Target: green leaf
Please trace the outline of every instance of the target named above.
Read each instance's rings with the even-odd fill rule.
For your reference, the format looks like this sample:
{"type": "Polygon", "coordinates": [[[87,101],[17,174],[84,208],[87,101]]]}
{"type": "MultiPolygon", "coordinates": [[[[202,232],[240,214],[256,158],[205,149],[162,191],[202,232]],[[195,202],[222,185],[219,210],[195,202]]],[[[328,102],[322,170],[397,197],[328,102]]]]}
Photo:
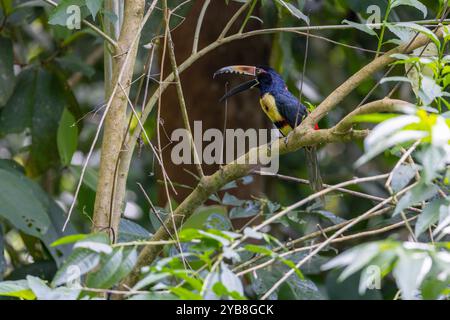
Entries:
{"type": "Polygon", "coordinates": [[[417,172],[417,170],[416,166],[409,164],[404,164],[395,169],[393,173],[391,186],[392,186],[392,191],[397,192],[401,190],[409,184],[409,183],[414,177],[417,172]]]}
{"type": "Polygon", "coordinates": [[[423,76],[421,80],[421,84],[420,89],[418,94],[420,98],[425,105],[430,105],[435,99],[443,96],[443,91],[442,89],[436,82],[433,78],[425,76],[423,76]]]}
{"type": "Polygon", "coordinates": [[[110,279],[114,278],[116,273],[119,269],[123,260],[123,248],[115,248],[111,254],[102,258],[101,266],[99,270],[93,273],[89,274],[87,282],[88,286],[94,288],[102,288],[106,289],[115,284],[110,279]]]}
{"type": "MultiPolygon", "coordinates": [[[[88,167],[85,172],[83,183],[85,185],[93,191],[96,191],[98,180],[98,173],[95,169],[88,167]]],[[[73,175],[76,179],[80,179],[81,175],[82,167],[80,166],[70,166],[69,169],[73,175]]]]}
{"type": "Polygon", "coordinates": [[[222,199],[222,203],[223,205],[238,206],[242,205],[246,201],[237,198],[237,197],[226,192],[223,197],[222,199]]]}
{"type": "Polygon", "coordinates": [[[89,78],[91,78],[95,73],[95,69],[91,66],[87,64],[79,57],[75,55],[66,55],[68,56],[61,57],[56,59],[62,69],[72,73],[80,72],[81,73],[85,76],[89,78]]]}
{"type": "Polygon", "coordinates": [[[83,240],[78,242],[74,245],[74,249],[82,248],[83,249],[87,249],[97,253],[111,254],[113,250],[112,250],[111,246],[107,244],[94,241],[88,241],[85,239],[83,240]]]}
{"type": "MultiPolygon", "coordinates": [[[[62,0],[58,5],[58,6],[54,8],[50,14],[49,19],[49,24],[56,25],[58,25],[66,27],[70,16],[68,13],[68,8],[71,6],[77,6],[81,9],[86,6],[85,5],[85,0],[62,0]]],[[[86,14],[82,14],[82,18],[83,18],[87,15],[86,14]]]]}
{"type": "Polygon", "coordinates": [[[0,37],[0,107],[6,104],[13,91],[15,83],[14,68],[13,50],[13,46],[12,41],[6,38],[0,37]]]}
{"type": "MultiPolygon", "coordinates": [[[[0,160],[0,168],[10,173],[23,183],[22,187],[27,189],[41,205],[43,207],[50,222],[46,232],[39,237],[43,242],[56,263],[59,266],[63,259],[68,256],[71,252],[70,246],[61,246],[57,248],[52,247],[51,244],[58,239],[69,234],[76,233],[71,223],[67,225],[66,230],[62,233],[62,227],[65,221],[65,214],[61,207],[36,183],[24,175],[23,170],[16,162],[12,161],[0,160]]],[[[16,190],[16,194],[21,194],[22,190],[16,190]]]]}
{"type": "Polygon", "coordinates": [[[418,157],[423,167],[422,174],[424,182],[430,183],[438,176],[440,171],[444,169],[446,165],[446,151],[442,148],[438,146],[433,145],[429,145],[424,148],[418,155],[418,157]]]}
{"type": "Polygon", "coordinates": [[[395,8],[396,7],[405,5],[407,6],[411,6],[415,8],[423,13],[424,18],[426,18],[427,14],[427,7],[419,1],[417,0],[394,0],[391,4],[391,8],[395,8]]]}
{"type": "Polygon", "coordinates": [[[178,300],[179,298],[173,294],[169,293],[161,292],[151,292],[144,294],[140,294],[131,296],[128,300],[152,300],[150,301],[157,300],[178,300]]]}
{"type": "Polygon", "coordinates": [[[52,282],[53,286],[57,286],[66,283],[66,282],[75,280],[97,267],[100,262],[101,254],[99,253],[111,253],[112,249],[109,245],[110,242],[107,234],[103,232],[101,233],[95,233],[88,235],[76,243],[71,254],[65,261],[61,268],[57,272],[52,282]]]}
{"type": "Polygon", "coordinates": [[[53,247],[54,247],[67,244],[71,244],[84,239],[88,237],[90,235],[88,234],[73,234],[75,235],[71,235],[63,237],[57,240],[50,245],[53,247]]]}
{"type": "Polygon", "coordinates": [[[346,251],[343,253],[324,264],[321,268],[323,270],[328,270],[339,267],[346,267],[342,273],[339,277],[339,281],[343,281],[352,275],[360,270],[374,258],[380,252],[380,248],[378,243],[371,243],[367,244],[363,244],[346,251]]]}
{"type": "Polygon", "coordinates": [[[30,289],[26,280],[21,280],[17,281],[10,281],[0,282],[0,296],[15,297],[22,299],[29,300],[35,300],[36,298],[35,294],[30,289]]]}
{"type": "Polygon", "coordinates": [[[347,266],[341,274],[338,279],[339,281],[343,281],[351,275],[362,269],[364,267],[377,255],[379,251],[379,247],[377,243],[371,243],[359,249],[356,253],[356,258],[349,264],[347,266]]]}
{"type": "Polygon", "coordinates": [[[277,4],[278,3],[289,11],[290,14],[299,19],[304,21],[308,26],[310,22],[310,20],[306,15],[293,5],[290,3],[283,0],[276,0],[277,4]]]}
{"type": "Polygon", "coordinates": [[[0,223],[0,281],[3,280],[3,276],[6,270],[7,265],[4,253],[5,253],[4,242],[4,234],[3,227],[0,223]]]}
{"type": "Polygon", "coordinates": [[[170,288],[170,291],[180,297],[181,299],[186,300],[202,300],[202,296],[189,290],[182,287],[172,287],[174,288],[170,288]]]}
{"type": "Polygon", "coordinates": [[[231,222],[227,216],[227,212],[226,208],[222,206],[215,205],[213,206],[202,207],[196,210],[192,216],[183,224],[183,229],[193,228],[204,229],[231,230],[231,222]]]}
{"type": "Polygon", "coordinates": [[[30,288],[36,296],[37,300],[76,300],[78,297],[81,291],[80,289],[61,287],[53,289],[47,286],[46,282],[36,277],[31,276],[27,276],[27,281],[30,288]]]}
{"type": "Polygon", "coordinates": [[[274,255],[274,252],[268,248],[261,246],[254,245],[248,244],[250,245],[245,245],[244,248],[248,251],[255,253],[261,254],[263,255],[270,256],[274,255]]]}
{"type": "Polygon", "coordinates": [[[195,277],[195,275],[193,271],[183,270],[174,270],[170,272],[175,276],[187,282],[194,290],[201,291],[201,290],[203,286],[203,282],[195,277]]]}
{"type": "Polygon", "coordinates": [[[417,222],[415,226],[415,234],[417,238],[432,225],[438,221],[440,216],[441,210],[448,210],[450,203],[447,199],[436,199],[425,206],[422,213],[419,216],[417,222]]]}
{"type": "Polygon", "coordinates": [[[64,108],[69,105],[67,94],[68,92],[61,80],[58,76],[46,69],[42,68],[33,67],[25,70],[20,74],[15,91],[2,111],[0,115],[0,134],[19,133],[23,131],[27,128],[31,129],[32,142],[30,155],[31,157],[30,168],[37,173],[44,171],[50,167],[58,164],[59,156],[57,148],[53,147],[57,144],[57,132],[64,108]]]}
{"type": "Polygon", "coordinates": [[[138,224],[134,222],[127,219],[122,218],[120,221],[119,228],[119,234],[118,241],[119,243],[124,242],[128,242],[140,240],[145,240],[149,239],[152,235],[148,231],[138,224]]]}
{"type": "Polygon", "coordinates": [[[346,220],[338,216],[331,212],[323,210],[314,210],[316,211],[311,211],[310,214],[314,214],[325,220],[329,221],[333,224],[339,224],[345,222],[346,220]]]}
{"type": "MultiPolygon", "coordinates": [[[[388,149],[401,144],[411,141],[420,139],[425,137],[429,134],[423,131],[411,130],[404,130],[395,133],[390,136],[385,137],[385,139],[378,141],[375,145],[371,146],[365,146],[366,152],[361,158],[359,158],[355,164],[355,167],[359,167],[379,154],[388,149]]],[[[366,140],[366,142],[375,131],[375,128],[371,133],[366,140]]],[[[387,120],[379,125],[380,126],[389,121],[391,121],[387,120]]]]}
{"type": "Polygon", "coordinates": [[[24,168],[18,163],[16,161],[7,159],[0,159],[0,169],[4,169],[7,171],[20,173],[18,174],[24,174],[25,172],[24,168]]]}
{"type": "Polygon", "coordinates": [[[12,14],[14,10],[14,4],[13,0],[0,0],[1,3],[0,8],[0,13],[2,13],[6,16],[8,16],[12,14]]]}
{"type": "Polygon", "coordinates": [[[75,119],[73,115],[65,108],[59,126],[57,134],[57,144],[60,157],[62,164],[66,166],[70,165],[72,157],[77,148],[78,138],[78,128],[75,123],[75,119]]]}
{"type": "Polygon", "coordinates": [[[436,35],[431,31],[425,27],[420,25],[408,22],[401,22],[403,23],[398,23],[394,25],[392,24],[387,24],[388,29],[393,33],[404,43],[408,43],[414,37],[417,32],[426,35],[429,39],[435,43],[438,48],[440,47],[440,42],[436,35]]]}
{"type": "Polygon", "coordinates": [[[42,238],[49,228],[50,222],[49,218],[44,207],[40,201],[29,187],[26,181],[26,177],[22,177],[17,174],[0,169],[0,216],[8,220],[12,225],[26,233],[39,238],[42,238]]]}
{"type": "Polygon", "coordinates": [[[86,0],[86,4],[94,20],[97,14],[102,6],[103,2],[103,0],[86,0]]]}
{"type": "Polygon", "coordinates": [[[156,283],[154,282],[159,282],[164,279],[171,275],[169,272],[158,273],[154,273],[150,272],[141,279],[133,288],[133,290],[139,290],[150,285],[156,283]]]}
{"type": "Polygon", "coordinates": [[[243,232],[244,236],[248,238],[260,240],[264,238],[264,234],[260,232],[256,231],[252,228],[250,227],[246,227],[243,232]]]}
{"type": "Polygon", "coordinates": [[[21,72],[18,77],[16,89],[3,110],[1,110],[0,117],[0,135],[3,135],[11,133],[19,133],[25,130],[26,128],[31,126],[32,107],[34,103],[36,83],[36,75],[37,73],[35,68],[28,68],[21,72]]]}
{"type": "Polygon", "coordinates": [[[402,115],[389,119],[381,123],[374,128],[364,141],[365,153],[355,164],[355,168],[365,163],[387,149],[406,142],[422,138],[428,135],[427,132],[411,130],[401,130],[408,125],[420,122],[420,117],[409,115],[402,115]]]}
{"type": "MultiPolygon", "coordinates": [[[[270,300],[276,299],[293,300],[318,300],[323,299],[323,297],[316,285],[311,280],[303,280],[293,274],[273,295],[269,296],[270,300]]],[[[260,296],[267,292],[285,273],[287,268],[286,266],[281,267],[277,266],[272,268],[269,270],[260,270],[256,271],[256,276],[252,283],[252,287],[256,294],[260,296]]]]}
{"type": "Polygon", "coordinates": [[[405,194],[400,200],[397,205],[393,214],[395,216],[407,208],[413,205],[429,199],[436,195],[439,189],[436,185],[427,185],[423,183],[420,183],[412,189],[405,194]]]}
{"type": "Polygon", "coordinates": [[[229,215],[230,219],[242,218],[246,218],[254,216],[260,213],[261,208],[261,204],[259,201],[253,200],[246,200],[239,206],[235,207],[231,209],[229,215]]]}
{"type": "Polygon", "coordinates": [[[399,259],[393,271],[393,274],[396,281],[397,285],[401,291],[401,296],[403,300],[411,300],[416,299],[419,288],[432,266],[432,261],[427,253],[408,253],[401,251],[399,255],[399,259]]]}
{"type": "Polygon", "coordinates": [[[136,248],[123,248],[123,257],[118,269],[111,276],[107,281],[103,283],[103,288],[110,288],[117,284],[131,272],[135,266],[137,262],[138,257],[138,253],[136,248]]]}
{"type": "Polygon", "coordinates": [[[58,271],[53,279],[52,284],[55,286],[61,285],[69,281],[76,279],[92,270],[97,267],[100,261],[100,255],[90,250],[80,248],[73,251],[73,252],[67,259],[63,265],[58,271]]]}
{"type": "Polygon", "coordinates": [[[345,19],[345,20],[342,21],[343,24],[347,24],[351,26],[356,29],[366,33],[372,36],[374,36],[378,37],[377,33],[366,24],[357,23],[352,21],[350,21],[345,19]]]}
{"type": "Polygon", "coordinates": [[[225,263],[222,263],[221,266],[220,278],[220,282],[226,287],[229,292],[236,292],[240,295],[243,296],[244,292],[244,289],[240,279],[231,271],[225,263]]]}

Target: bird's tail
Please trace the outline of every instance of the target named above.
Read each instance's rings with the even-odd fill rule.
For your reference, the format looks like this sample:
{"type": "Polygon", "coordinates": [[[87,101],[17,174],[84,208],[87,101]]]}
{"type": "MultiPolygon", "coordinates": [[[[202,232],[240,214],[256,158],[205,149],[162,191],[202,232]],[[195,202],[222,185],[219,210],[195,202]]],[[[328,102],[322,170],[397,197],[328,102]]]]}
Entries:
{"type": "MultiPolygon", "coordinates": [[[[310,187],[315,193],[320,191],[323,189],[323,185],[322,178],[320,172],[317,155],[317,149],[314,145],[309,147],[305,147],[306,160],[309,182],[310,180],[310,187]]],[[[323,196],[319,198],[323,204],[325,204],[325,200],[323,196]]]]}

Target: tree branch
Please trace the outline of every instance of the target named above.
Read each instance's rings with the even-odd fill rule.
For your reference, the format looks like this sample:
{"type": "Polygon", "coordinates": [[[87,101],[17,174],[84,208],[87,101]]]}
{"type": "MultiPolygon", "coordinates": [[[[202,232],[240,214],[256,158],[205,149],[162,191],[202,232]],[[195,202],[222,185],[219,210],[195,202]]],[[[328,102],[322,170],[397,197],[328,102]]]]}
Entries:
{"type": "Polygon", "coordinates": [[[360,115],[381,112],[403,112],[405,107],[411,106],[411,104],[402,100],[390,99],[386,98],[380,100],[374,101],[361,106],[354,110],[345,117],[336,125],[334,129],[336,134],[340,134],[348,132],[351,128],[353,124],[354,116],[360,115]]]}
{"type": "MultiPolygon", "coordinates": [[[[248,163],[247,159],[256,159],[259,154],[277,153],[282,154],[295,151],[302,147],[334,142],[350,141],[363,138],[368,134],[367,130],[356,130],[341,134],[334,128],[314,131],[312,127],[364,81],[381,69],[395,60],[390,56],[395,53],[405,53],[410,52],[428,43],[429,39],[424,35],[419,35],[410,45],[402,45],[377,58],[364,67],[331,93],[292,133],[287,142],[285,139],[276,141],[270,146],[265,145],[253,149],[238,159],[222,168],[212,175],[203,177],[197,186],[192,192],[179,206],[174,212],[177,225],[189,218],[196,208],[205,202],[212,193],[216,192],[227,183],[246,175],[256,166],[239,163],[248,163]]],[[[137,263],[131,274],[121,283],[126,287],[133,286],[139,278],[141,268],[152,263],[161,250],[162,246],[144,247],[140,255],[137,263]]],[[[258,30],[241,34],[236,34],[216,41],[190,57],[179,66],[180,73],[200,57],[224,43],[258,34],[258,30]]],[[[160,92],[165,90],[168,82],[173,81],[174,77],[172,72],[160,86],[150,100],[144,113],[148,115],[160,92]]],[[[168,239],[169,235],[162,226],[153,236],[152,241],[159,241],[168,239]]],[[[124,165],[128,166],[132,156],[128,154],[124,165]]],[[[438,29],[437,35],[442,37],[442,29],[438,29]]],[[[133,136],[130,136],[132,147],[135,142],[133,136]]],[[[169,230],[173,227],[172,223],[167,223],[169,230]]],[[[128,172],[128,167],[123,167],[124,172],[128,172]]],[[[345,127],[349,123],[345,121],[345,127]]]]}

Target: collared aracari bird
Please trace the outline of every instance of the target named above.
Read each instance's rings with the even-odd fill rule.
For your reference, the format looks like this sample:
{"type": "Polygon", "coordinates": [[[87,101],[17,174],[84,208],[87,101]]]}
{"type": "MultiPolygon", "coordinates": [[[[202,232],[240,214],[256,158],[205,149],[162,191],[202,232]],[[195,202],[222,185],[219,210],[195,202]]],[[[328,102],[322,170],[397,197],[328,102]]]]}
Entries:
{"type": "MultiPolygon", "coordinates": [[[[262,109],[271,121],[279,130],[283,136],[287,137],[290,132],[301,123],[308,114],[307,108],[289,91],[286,84],[279,74],[270,67],[237,65],[222,67],[214,73],[214,77],[220,74],[229,73],[253,76],[254,78],[232,89],[223,96],[220,100],[221,102],[243,91],[254,88],[258,88],[260,92],[260,104],[262,109]]],[[[306,147],[307,168],[311,187],[316,193],[322,189],[322,181],[318,165],[316,147],[306,147]]]]}

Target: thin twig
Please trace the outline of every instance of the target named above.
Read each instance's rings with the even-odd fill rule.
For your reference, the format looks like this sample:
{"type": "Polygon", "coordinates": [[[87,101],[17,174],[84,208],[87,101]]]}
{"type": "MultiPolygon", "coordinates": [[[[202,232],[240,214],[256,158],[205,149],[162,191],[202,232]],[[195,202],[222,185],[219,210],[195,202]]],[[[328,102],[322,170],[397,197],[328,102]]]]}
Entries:
{"type": "MultiPolygon", "coordinates": [[[[383,206],[391,201],[393,197],[390,197],[385,200],[372,208],[336,232],[332,235],[325,241],[320,244],[320,245],[304,258],[297,263],[296,266],[297,269],[307,262],[307,261],[318,253],[324,248],[329,245],[332,241],[357,224],[362,221],[369,216],[374,212],[378,210],[383,206]]],[[[295,269],[290,269],[287,273],[272,286],[261,298],[263,300],[267,299],[272,293],[292,275],[295,271],[295,269]]],[[[385,175],[387,179],[388,175],[385,175]]]]}
{"type": "Polygon", "coordinates": [[[194,163],[200,177],[203,179],[204,175],[199,156],[193,137],[192,132],[189,121],[189,117],[184,97],[184,95],[180,77],[175,55],[174,46],[170,30],[169,30],[167,34],[168,47],[169,55],[170,59],[175,80],[178,97],[179,103],[184,124],[185,128],[188,132],[189,136],[189,139],[194,158],[194,163]]]}
{"type": "Polygon", "coordinates": [[[197,23],[195,31],[194,38],[192,53],[193,54],[197,53],[200,34],[204,18],[206,12],[211,0],[205,0],[205,1],[202,7],[197,23]]]}
{"type": "Polygon", "coordinates": [[[242,5],[231,18],[223,29],[217,40],[218,41],[224,38],[235,22],[239,17],[247,8],[250,4],[252,0],[247,0],[247,2],[242,5]]]}
{"type": "Polygon", "coordinates": [[[387,180],[386,181],[385,187],[392,193],[392,190],[390,186],[391,183],[396,170],[401,166],[417,147],[420,144],[421,140],[417,140],[402,156],[398,161],[392,170],[387,180]]]}
{"type": "MultiPolygon", "coordinates": [[[[365,237],[376,235],[390,231],[401,227],[405,225],[405,220],[397,223],[380,228],[372,230],[365,231],[350,235],[337,238],[331,241],[330,244],[343,242],[360,238],[365,237]]],[[[242,276],[248,273],[253,272],[266,267],[277,261],[276,257],[262,263],[239,272],[235,275],[242,276]]],[[[318,244],[293,249],[278,255],[278,257],[285,258],[296,253],[307,251],[314,249],[321,245],[320,243],[318,244]]],[[[409,222],[417,219],[417,215],[408,219],[409,222]]]]}

